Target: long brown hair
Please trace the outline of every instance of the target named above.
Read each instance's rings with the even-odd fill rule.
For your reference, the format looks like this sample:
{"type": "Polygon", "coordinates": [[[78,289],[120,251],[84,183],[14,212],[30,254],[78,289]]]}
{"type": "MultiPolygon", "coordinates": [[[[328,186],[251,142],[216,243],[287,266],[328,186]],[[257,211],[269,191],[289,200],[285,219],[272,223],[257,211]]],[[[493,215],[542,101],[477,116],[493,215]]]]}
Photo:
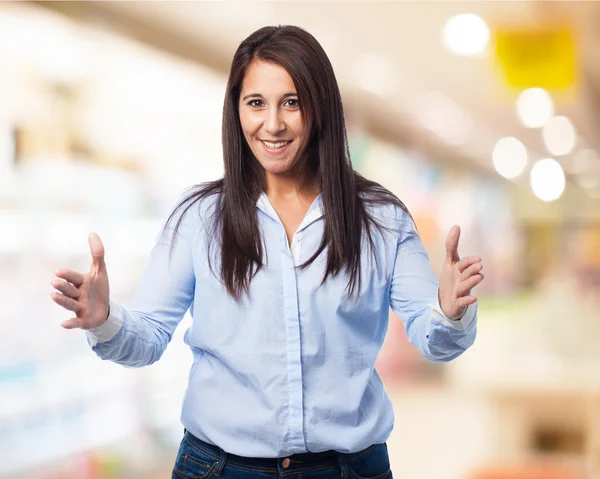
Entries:
{"type": "Polygon", "coordinates": [[[292,78],[296,88],[303,118],[310,119],[312,125],[311,136],[300,166],[303,171],[313,171],[321,189],[324,221],[324,233],[319,247],[309,259],[298,267],[306,269],[326,248],[327,261],[323,284],[329,276],[336,277],[342,270],[348,275],[347,295],[360,291],[361,237],[365,232],[369,249],[373,249],[372,227],[384,228],[367,210],[366,205],[395,204],[410,215],[405,205],[393,194],[379,184],[366,179],[353,170],[350,158],[341,96],[333,68],[325,52],[315,38],[303,29],[293,26],[268,26],[255,31],[241,43],[234,55],[227,84],[223,111],[222,134],[224,177],[216,181],[200,184],[174,209],[166,224],[180,208],[187,205],[176,224],[174,238],[184,213],[195,203],[212,195],[217,195],[216,206],[212,218],[212,237],[220,243],[220,278],[230,295],[237,300],[248,291],[252,278],[264,265],[263,251],[256,209],[256,203],[265,185],[264,171],[246,143],[240,123],[238,102],[244,76],[252,61],[259,60],[276,64],[284,68],[292,78]]]}

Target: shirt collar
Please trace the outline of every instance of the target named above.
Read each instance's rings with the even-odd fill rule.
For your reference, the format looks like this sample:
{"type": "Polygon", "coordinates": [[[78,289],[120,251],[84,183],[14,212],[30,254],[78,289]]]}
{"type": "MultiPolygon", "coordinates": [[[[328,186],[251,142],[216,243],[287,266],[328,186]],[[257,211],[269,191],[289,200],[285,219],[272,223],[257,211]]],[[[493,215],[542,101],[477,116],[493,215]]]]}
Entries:
{"type": "MultiPolygon", "coordinates": [[[[323,215],[322,195],[320,192],[309,208],[302,222],[296,231],[299,231],[305,228],[310,224],[320,219],[323,215]]],[[[262,192],[257,201],[256,206],[262,211],[277,222],[281,223],[281,221],[269,200],[265,192],[262,192]]]]}

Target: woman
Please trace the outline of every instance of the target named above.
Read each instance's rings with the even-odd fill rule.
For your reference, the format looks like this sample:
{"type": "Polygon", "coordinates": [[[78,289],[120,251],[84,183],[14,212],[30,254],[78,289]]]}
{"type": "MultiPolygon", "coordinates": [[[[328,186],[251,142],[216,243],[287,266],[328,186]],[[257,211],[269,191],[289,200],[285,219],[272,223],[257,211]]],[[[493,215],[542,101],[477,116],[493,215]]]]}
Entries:
{"type": "Polygon", "coordinates": [[[469,291],[483,280],[480,257],[458,257],[459,227],[453,227],[448,236],[439,287],[407,208],[391,192],[353,172],[348,152],[341,99],[333,69],[323,49],[311,35],[296,26],[264,27],[243,40],[234,56],[226,92],[223,120],[224,179],[194,187],[179,203],[167,221],[132,301],[127,307],[111,302],[103,246],[97,234],[88,237],[94,262],[88,275],[62,269],[56,272],[54,301],[77,315],[61,326],[87,330],[90,344],[98,356],[128,366],[144,366],[158,360],[188,307],[194,320],[185,337],[194,357],[181,418],[186,430],[173,470],[173,477],[246,477],[254,473],[267,477],[292,474],[314,477],[386,478],[391,475],[386,443],[394,422],[392,406],[374,366],[387,329],[389,306],[402,318],[410,341],[431,361],[450,361],[472,345],[476,332],[476,299],[469,291]]]}

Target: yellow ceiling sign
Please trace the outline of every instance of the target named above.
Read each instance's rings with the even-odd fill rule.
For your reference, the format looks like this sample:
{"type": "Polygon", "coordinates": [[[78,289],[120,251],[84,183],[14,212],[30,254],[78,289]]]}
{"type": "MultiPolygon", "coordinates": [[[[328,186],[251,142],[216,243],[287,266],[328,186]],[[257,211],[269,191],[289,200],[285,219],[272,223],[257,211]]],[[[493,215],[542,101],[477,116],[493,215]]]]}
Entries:
{"type": "Polygon", "coordinates": [[[550,89],[565,89],[574,85],[576,80],[576,50],[573,32],[569,27],[540,29],[520,30],[500,29],[494,33],[496,59],[504,74],[505,79],[510,86],[519,88],[540,87],[550,89]]]}

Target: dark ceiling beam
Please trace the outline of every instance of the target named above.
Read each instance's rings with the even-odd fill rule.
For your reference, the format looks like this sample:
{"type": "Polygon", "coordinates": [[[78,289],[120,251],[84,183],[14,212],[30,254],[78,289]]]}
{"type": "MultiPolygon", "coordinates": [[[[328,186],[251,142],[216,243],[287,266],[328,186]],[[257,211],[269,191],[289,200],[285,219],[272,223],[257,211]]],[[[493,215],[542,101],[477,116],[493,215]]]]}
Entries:
{"type": "Polygon", "coordinates": [[[189,61],[201,63],[218,72],[227,73],[230,67],[231,53],[227,50],[223,49],[212,39],[207,36],[203,39],[201,31],[194,38],[170,29],[165,29],[163,25],[151,20],[124,13],[111,6],[112,2],[98,1],[36,1],[28,2],[61,14],[79,22],[104,28],[127,37],[132,38],[152,47],[189,61]]]}

